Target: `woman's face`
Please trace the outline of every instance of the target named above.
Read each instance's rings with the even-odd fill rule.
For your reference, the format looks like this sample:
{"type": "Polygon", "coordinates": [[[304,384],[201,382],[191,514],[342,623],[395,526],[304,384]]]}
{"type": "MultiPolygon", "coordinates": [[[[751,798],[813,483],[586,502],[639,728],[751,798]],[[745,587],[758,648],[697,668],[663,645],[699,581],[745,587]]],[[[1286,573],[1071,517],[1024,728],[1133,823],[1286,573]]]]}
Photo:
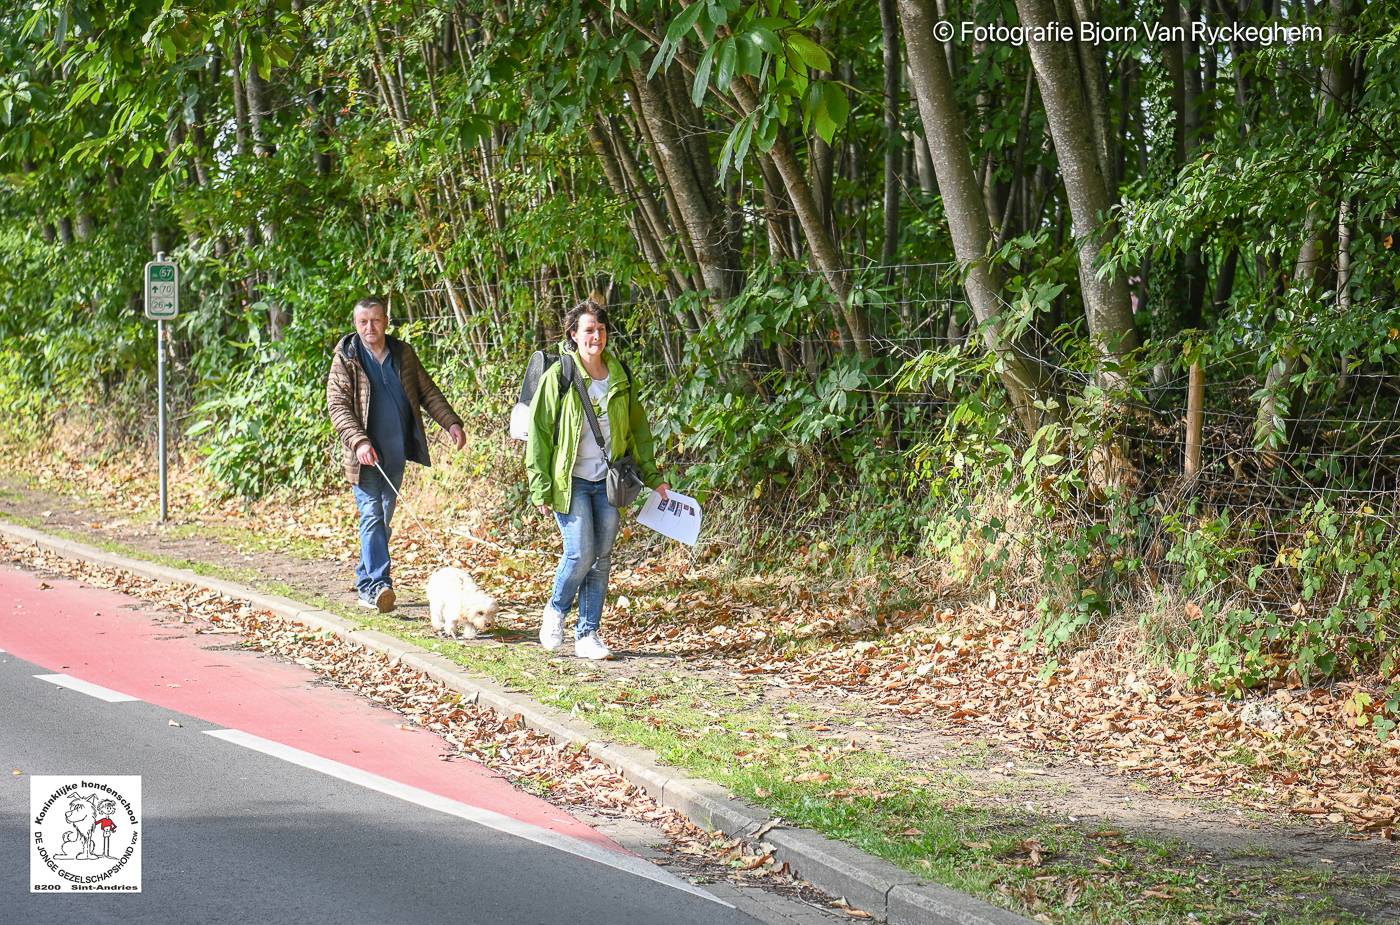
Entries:
{"type": "Polygon", "coordinates": [[[580,316],[576,330],[571,336],[575,343],[582,358],[589,359],[599,357],[606,345],[607,339],[607,331],[605,325],[599,323],[594,315],[586,313],[580,316]]]}

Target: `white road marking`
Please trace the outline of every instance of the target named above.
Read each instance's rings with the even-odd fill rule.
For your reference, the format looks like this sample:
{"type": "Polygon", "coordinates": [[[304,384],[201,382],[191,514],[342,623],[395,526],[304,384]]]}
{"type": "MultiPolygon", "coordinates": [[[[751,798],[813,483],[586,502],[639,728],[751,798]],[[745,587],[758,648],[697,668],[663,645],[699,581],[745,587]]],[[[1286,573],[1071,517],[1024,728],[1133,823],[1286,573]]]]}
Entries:
{"type": "Polygon", "coordinates": [[[351,766],[238,730],[205,730],[209,735],[426,808],[461,818],[495,830],[611,867],[731,908],[736,908],[724,901],[639,857],[614,852],[597,845],[489,810],[473,806],[351,766]]]}
{"type": "Polygon", "coordinates": [[[139,701],[139,698],[132,696],[82,680],[66,674],[34,675],[38,679],[100,699],[110,703],[139,701]]]}

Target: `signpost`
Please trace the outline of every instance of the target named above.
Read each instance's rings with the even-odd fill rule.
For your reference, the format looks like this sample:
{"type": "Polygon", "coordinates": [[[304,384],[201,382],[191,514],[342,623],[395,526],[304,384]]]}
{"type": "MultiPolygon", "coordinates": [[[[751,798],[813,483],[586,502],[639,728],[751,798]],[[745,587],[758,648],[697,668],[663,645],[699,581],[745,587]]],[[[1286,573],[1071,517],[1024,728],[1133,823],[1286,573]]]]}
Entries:
{"type": "Polygon", "coordinates": [[[167,467],[164,344],[165,339],[164,322],[177,316],[179,299],[178,284],[178,269],[174,263],[166,260],[164,252],[160,252],[155,259],[145,265],[144,280],[144,301],[146,317],[157,320],[158,423],[158,439],[160,522],[167,520],[167,467]]]}

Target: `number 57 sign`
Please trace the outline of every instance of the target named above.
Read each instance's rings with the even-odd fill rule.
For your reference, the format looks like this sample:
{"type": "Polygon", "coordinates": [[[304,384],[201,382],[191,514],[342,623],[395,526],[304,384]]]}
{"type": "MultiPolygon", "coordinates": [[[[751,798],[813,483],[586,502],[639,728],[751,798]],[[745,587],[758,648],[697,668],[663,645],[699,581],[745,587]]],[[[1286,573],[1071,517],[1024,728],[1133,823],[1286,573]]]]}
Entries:
{"type": "Polygon", "coordinates": [[[145,316],[152,319],[165,320],[174,318],[178,313],[178,272],[175,263],[159,260],[145,264],[145,316]]]}

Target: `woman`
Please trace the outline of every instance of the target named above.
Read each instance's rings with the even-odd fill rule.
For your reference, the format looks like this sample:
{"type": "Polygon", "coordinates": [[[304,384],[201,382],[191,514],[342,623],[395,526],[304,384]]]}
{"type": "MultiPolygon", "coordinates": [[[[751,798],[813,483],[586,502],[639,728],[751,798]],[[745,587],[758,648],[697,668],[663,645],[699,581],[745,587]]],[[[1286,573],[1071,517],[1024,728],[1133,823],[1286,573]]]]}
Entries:
{"type": "Polygon", "coordinates": [[[531,500],[542,514],[553,512],[563,538],[563,554],[557,568],[552,594],[543,616],[539,639],[542,646],[553,651],[563,643],[564,619],[577,601],[578,617],[575,632],[575,656],[604,660],[613,654],[598,636],[610,569],[610,556],[619,528],[619,512],[606,495],[607,461],[632,453],[644,483],[667,499],[669,486],[663,481],[655,465],[651,430],[637,396],[637,388],[621,361],[607,351],[608,311],[588,300],[570,310],[565,319],[565,330],[574,348],[545,373],[531,403],[531,420],[526,455],[531,500]],[[604,443],[601,447],[587,419],[579,392],[580,384],[592,403],[604,443]],[[572,382],[563,382],[564,366],[572,367],[572,382]]]}

